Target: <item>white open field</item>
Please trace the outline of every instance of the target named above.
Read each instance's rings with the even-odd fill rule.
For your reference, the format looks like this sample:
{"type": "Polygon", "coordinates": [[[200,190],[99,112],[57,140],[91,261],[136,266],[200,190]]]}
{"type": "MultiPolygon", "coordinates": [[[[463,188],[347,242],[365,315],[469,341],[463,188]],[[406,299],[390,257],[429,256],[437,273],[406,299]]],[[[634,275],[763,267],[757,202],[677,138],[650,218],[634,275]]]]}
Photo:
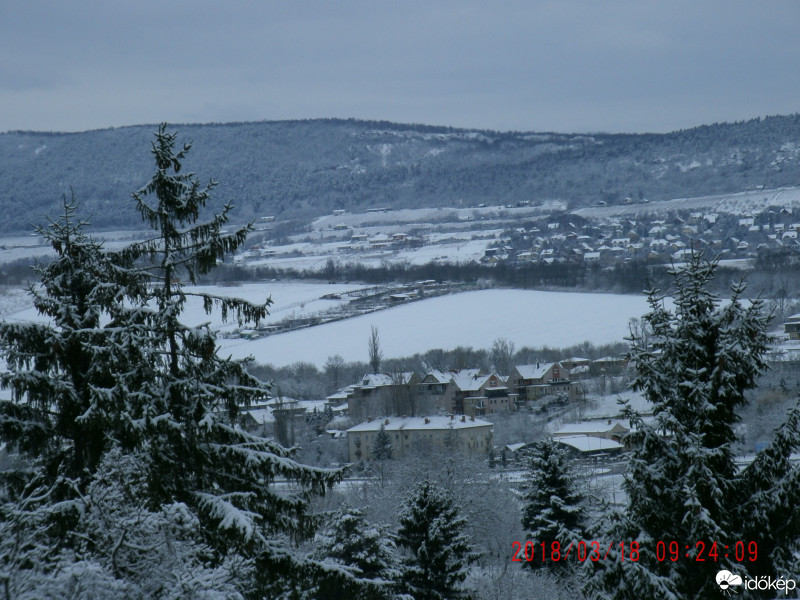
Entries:
{"type": "Polygon", "coordinates": [[[620,341],[628,334],[629,318],[639,317],[648,310],[646,298],[640,295],[626,295],[556,292],[504,289],[467,292],[424,300],[341,321],[253,340],[233,339],[221,340],[221,353],[239,358],[251,355],[259,362],[284,365],[303,360],[322,366],[330,355],[339,354],[347,361],[367,360],[367,342],[372,324],[378,328],[384,357],[402,357],[436,348],[450,349],[460,346],[489,349],[495,339],[506,338],[518,347],[566,347],[587,341],[598,344],[620,341]]]}
{"type": "MultiPolygon", "coordinates": [[[[333,308],[346,300],[323,299],[322,296],[329,294],[345,294],[368,286],[357,284],[333,284],[298,282],[264,282],[238,285],[188,286],[183,290],[188,294],[200,292],[225,297],[234,297],[243,299],[255,304],[263,304],[268,297],[273,300],[269,308],[270,315],[266,324],[288,317],[301,317],[333,308]]],[[[16,288],[4,290],[0,294],[0,319],[11,321],[41,321],[42,317],[37,314],[25,290],[16,288]]],[[[224,324],[219,313],[206,314],[203,309],[201,299],[189,296],[181,321],[190,326],[197,326],[208,322],[213,328],[223,332],[230,332],[239,326],[230,320],[224,324]]]]}

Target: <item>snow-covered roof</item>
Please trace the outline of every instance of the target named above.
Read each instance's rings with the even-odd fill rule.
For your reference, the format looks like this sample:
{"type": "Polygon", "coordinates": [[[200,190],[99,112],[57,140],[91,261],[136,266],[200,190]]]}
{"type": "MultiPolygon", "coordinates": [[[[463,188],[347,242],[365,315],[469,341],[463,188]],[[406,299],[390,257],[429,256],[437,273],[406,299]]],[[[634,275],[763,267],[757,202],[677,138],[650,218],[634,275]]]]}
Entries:
{"type": "Polygon", "coordinates": [[[386,431],[427,431],[452,429],[466,429],[478,427],[494,426],[490,422],[479,419],[466,418],[462,421],[460,417],[432,416],[428,417],[404,417],[398,418],[394,417],[385,419],[381,418],[365,422],[350,428],[347,432],[377,432],[383,424],[386,431]]]}
{"type": "Polygon", "coordinates": [[[269,423],[274,422],[274,418],[273,413],[271,408],[261,408],[257,409],[252,409],[245,412],[254,419],[258,424],[269,423]]]}
{"type": "Polygon", "coordinates": [[[570,436],[555,438],[557,442],[562,443],[576,449],[581,452],[605,451],[614,450],[622,450],[624,446],[612,440],[585,435],[570,436]]]}
{"type": "Polygon", "coordinates": [[[385,373],[366,373],[358,385],[360,387],[377,387],[391,385],[392,383],[392,377],[385,373]]]}
{"type": "Polygon", "coordinates": [[[613,420],[609,423],[608,421],[592,421],[577,423],[565,424],[552,434],[555,436],[568,436],[572,434],[607,433],[615,430],[627,432],[629,428],[619,421],[613,420]]]}
{"type": "Polygon", "coordinates": [[[254,406],[242,412],[250,415],[259,424],[275,422],[273,411],[280,408],[296,410],[300,409],[310,413],[315,409],[320,412],[325,410],[325,400],[297,400],[283,397],[281,405],[274,398],[266,405],[254,406]]]}
{"type": "Polygon", "coordinates": [[[397,384],[406,384],[410,381],[413,374],[412,372],[404,372],[402,373],[393,374],[383,373],[369,373],[365,374],[360,383],[356,385],[357,387],[368,388],[387,386],[397,384]]]}
{"type": "Polygon", "coordinates": [[[591,361],[594,363],[619,363],[624,362],[625,359],[619,357],[609,356],[605,356],[591,361]]]}
{"type": "Polygon", "coordinates": [[[538,365],[520,365],[515,367],[523,379],[540,379],[545,376],[548,370],[552,367],[554,363],[545,363],[538,365]]]}
{"type": "Polygon", "coordinates": [[[437,370],[431,370],[426,373],[424,379],[432,378],[435,380],[427,383],[437,383],[444,384],[448,383],[452,380],[453,376],[451,373],[447,373],[437,370]]]}
{"type": "Polygon", "coordinates": [[[347,400],[350,396],[352,392],[352,386],[348,386],[348,387],[333,394],[327,396],[327,399],[333,401],[340,401],[347,400]]]}
{"type": "Polygon", "coordinates": [[[583,357],[574,356],[567,359],[560,361],[563,363],[589,363],[590,359],[583,357]]]}
{"type": "Polygon", "coordinates": [[[519,450],[527,445],[526,443],[516,443],[512,444],[508,444],[504,447],[511,452],[515,452],[519,450]]]}
{"type": "Polygon", "coordinates": [[[461,369],[463,370],[453,372],[451,376],[453,383],[462,391],[477,391],[490,376],[490,375],[480,375],[480,369],[461,369]]]}

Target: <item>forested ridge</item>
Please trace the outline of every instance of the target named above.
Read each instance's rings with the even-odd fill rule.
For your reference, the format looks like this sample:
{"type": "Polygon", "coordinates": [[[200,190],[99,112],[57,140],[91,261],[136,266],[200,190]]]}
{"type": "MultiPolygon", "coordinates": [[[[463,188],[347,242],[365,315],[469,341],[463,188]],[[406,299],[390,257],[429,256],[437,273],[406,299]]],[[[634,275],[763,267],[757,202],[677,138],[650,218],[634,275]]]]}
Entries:
{"type": "MultiPolygon", "coordinates": [[[[236,204],[232,219],[244,221],[269,214],[284,219],[315,216],[339,208],[355,211],[379,207],[468,206],[480,203],[510,203],[561,199],[572,208],[606,202],[657,200],[794,185],[800,181],[799,153],[800,114],[725,124],[712,124],[666,134],[574,134],[484,131],[354,120],[319,120],[177,125],[197,149],[185,167],[197,173],[213,173],[220,182],[215,200],[236,204]]],[[[149,165],[139,149],[148,146],[153,124],[74,133],[12,131],[0,134],[0,205],[5,209],[0,232],[21,232],[42,221],[44,215],[57,215],[62,197],[74,191],[84,215],[90,216],[93,228],[141,228],[130,195],[147,175],[149,165]]]]}

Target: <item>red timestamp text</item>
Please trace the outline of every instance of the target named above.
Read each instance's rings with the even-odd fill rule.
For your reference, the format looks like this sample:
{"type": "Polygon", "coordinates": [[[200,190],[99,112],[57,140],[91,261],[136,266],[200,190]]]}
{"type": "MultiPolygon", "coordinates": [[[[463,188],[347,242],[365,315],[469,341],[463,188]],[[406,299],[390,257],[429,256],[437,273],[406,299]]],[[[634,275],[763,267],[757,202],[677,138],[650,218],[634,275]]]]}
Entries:
{"type": "Polygon", "coordinates": [[[684,559],[700,562],[716,562],[720,560],[734,560],[738,562],[756,562],[758,555],[758,546],[756,541],[737,541],[731,545],[716,541],[698,541],[692,544],[682,544],[676,541],[657,541],[655,549],[656,559],[661,562],[668,561],[674,562],[684,559]]]}
{"type": "Polygon", "coordinates": [[[615,552],[611,557],[622,561],[629,560],[634,562],[639,560],[640,550],[638,541],[627,542],[623,541],[606,544],[599,541],[580,541],[562,545],[559,541],[545,542],[535,542],[530,540],[523,543],[518,541],[512,543],[513,552],[512,561],[517,562],[554,562],[567,561],[571,556],[580,562],[606,560],[614,549],[619,548],[619,553],[615,552]]]}

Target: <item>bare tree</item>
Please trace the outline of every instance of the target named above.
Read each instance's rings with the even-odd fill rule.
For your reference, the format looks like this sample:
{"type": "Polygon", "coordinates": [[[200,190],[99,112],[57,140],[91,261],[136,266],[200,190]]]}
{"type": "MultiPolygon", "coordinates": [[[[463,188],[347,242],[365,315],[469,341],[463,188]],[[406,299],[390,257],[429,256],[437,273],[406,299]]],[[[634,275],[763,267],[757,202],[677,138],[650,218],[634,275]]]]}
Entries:
{"type": "Polygon", "coordinates": [[[329,357],[324,365],[325,371],[328,376],[329,380],[332,385],[332,390],[338,390],[340,386],[340,380],[345,362],[342,356],[338,354],[336,354],[329,357]]]}
{"type": "Polygon", "coordinates": [[[380,347],[379,333],[376,326],[372,325],[368,345],[369,363],[373,373],[378,374],[383,356],[380,347]]]}
{"type": "Polygon", "coordinates": [[[515,344],[504,338],[498,338],[493,343],[490,353],[490,359],[494,368],[497,373],[505,376],[509,375],[514,366],[513,361],[515,349],[515,344]]]}
{"type": "Polygon", "coordinates": [[[416,390],[412,388],[409,378],[411,374],[407,375],[401,372],[394,372],[392,375],[391,398],[392,410],[395,415],[404,415],[415,416],[417,413],[417,397],[416,390]]]}
{"type": "Polygon", "coordinates": [[[628,323],[630,334],[630,339],[633,340],[636,345],[644,349],[649,347],[652,330],[646,321],[632,316],[628,323]]]}

